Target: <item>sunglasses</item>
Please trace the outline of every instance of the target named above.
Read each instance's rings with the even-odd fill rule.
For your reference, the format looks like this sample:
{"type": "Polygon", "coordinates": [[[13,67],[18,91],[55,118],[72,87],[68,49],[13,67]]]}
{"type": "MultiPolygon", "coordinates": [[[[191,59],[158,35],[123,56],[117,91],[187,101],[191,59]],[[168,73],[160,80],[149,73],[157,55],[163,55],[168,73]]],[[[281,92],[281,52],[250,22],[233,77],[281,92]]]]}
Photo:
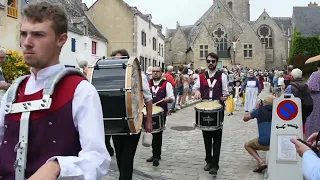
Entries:
{"type": "Polygon", "coordinates": [[[154,72],[162,72],[160,71],[151,71],[154,72]]]}
{"type": "Polygon", "coordinates": [[[216,60],[206,60],[207,63],[212,63],[212,64],[216,63],[216,60]]]}

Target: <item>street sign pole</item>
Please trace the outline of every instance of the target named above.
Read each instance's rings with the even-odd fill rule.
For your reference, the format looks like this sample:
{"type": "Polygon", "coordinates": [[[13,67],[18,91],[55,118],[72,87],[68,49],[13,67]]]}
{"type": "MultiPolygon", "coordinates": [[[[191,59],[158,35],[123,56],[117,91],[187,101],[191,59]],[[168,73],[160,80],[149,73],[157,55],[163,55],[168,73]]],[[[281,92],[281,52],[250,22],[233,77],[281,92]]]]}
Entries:
{"type": "Polygon", "coordinates": [[[299,138],[303,139],[303,128],[301,106],[301,100],[298,98],[296,98],[292,95],[285,94],[280,97],[274,100],[273,107],[272,123],[271,128],[270,149],[268,153],[268,160],[267,162],[268,168],[264,177],[268,180],[303,180],[303,177],[301,168],[301,159],[297,153],[296,149],[294,144],[290,142],[290,138],[299,138]]]}

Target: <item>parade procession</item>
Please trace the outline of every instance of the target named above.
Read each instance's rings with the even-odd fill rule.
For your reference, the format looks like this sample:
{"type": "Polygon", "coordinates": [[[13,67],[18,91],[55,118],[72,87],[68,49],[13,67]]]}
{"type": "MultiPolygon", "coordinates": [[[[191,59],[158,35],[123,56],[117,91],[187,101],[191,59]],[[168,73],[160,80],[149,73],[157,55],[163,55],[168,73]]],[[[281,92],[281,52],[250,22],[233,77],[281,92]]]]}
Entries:
{"type": "Polygon", "coordinates": [[[270,2],[243,0],[206,0],[206,5],[196,1],[187,3],[182,0],[171,1],[121,0],[0,0],[0,180],[157,180],[320,180],[320,109],[317,105],[320,100],[320,29],[320,6],[315,2],[288,0],[270,2]],[[175,11],[168,17],[162,10],[175,11]],[[175,19],[193,25],[181,25],[175,19]],[[272,2],[277,3],[279,7],[271,6],[272,2]],[[290,10],[283,11],[284,6],[290,10]]]}

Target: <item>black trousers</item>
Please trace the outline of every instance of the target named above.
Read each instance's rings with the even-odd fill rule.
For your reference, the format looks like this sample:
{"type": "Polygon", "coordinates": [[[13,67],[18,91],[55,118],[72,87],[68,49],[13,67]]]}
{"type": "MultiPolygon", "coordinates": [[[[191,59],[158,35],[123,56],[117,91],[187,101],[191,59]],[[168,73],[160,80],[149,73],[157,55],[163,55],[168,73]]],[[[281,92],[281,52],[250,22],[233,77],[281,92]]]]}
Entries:
{"type": "Polygon", "coordinates": [[[141,133],[137,134],[131,135],[116,135],[112,136],[116,154],[117,163],[120,175],[119,180],[131,180],[132,178],[133,168],[134,158],[141,133]]]}
{"type": "Polygon", "coordinates": [[[109,153],[110,154],[113,150],[113,149],[110,143],[111,135],[105,135],[105,141],[106,147],[109,153]]]}
{"type": "MultiPolygon", "coordinates": [[[[151,134],[153,135],[152,144],[152,148],[153,158],[156,159],[161,159],[162,143],[162,141],[163,131],[160,132],[151,134]]],[[[164,118],[164,123],[165,121],[164,125],[166,122],[166,115],[164,118]]]]}
{"type": "Polygon", "coordinates": [[[206,154],[205,161],[211,165],[211,168],[216,168],[218,171],[219,167],[219,163],[221,146],[222,138],[222,129],[218,129],[220,130],[212,131],[202,131],[205,146],[206,154]]]}

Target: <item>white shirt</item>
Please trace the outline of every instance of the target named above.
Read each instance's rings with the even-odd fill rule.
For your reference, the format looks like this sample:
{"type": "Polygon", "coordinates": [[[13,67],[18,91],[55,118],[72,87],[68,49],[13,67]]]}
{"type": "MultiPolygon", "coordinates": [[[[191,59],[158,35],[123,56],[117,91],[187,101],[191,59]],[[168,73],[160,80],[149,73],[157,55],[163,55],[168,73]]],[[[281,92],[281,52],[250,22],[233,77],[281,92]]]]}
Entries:
{"type": "MultiPolygon", "coordinates": [[[[102,109],[99,96],[95,88],[87,81],[83,79],[76,88],[72,102],[72,112],[75,126],[79,133],[80,142],[82,149],[77,156],[59,156],[50,158],[48,161],[57,159],[61,169],[59,179],[68,179],[91,180],[101,179],[102,177],[107,175],[111,159],[105,145],[104,133],[104,129],[102,109]]],[[[36,80],[35,75],[32,73],[26,85],[25,94],[28,95],[32,94],[44,88],[45,84],[50,76],[66,67],[61,64],[57,64],[44,69],[38,72],[36,80]]],[[[3,142],[4,130],[4,109],[7,98],[7,92],[1,102],[0,113],[0,142],[3,142]]]]}
{"type": "MultiPolygon", "coordinates": [[[[173,88],[171,84],[172,83],[167,82],[166,85],[166,91],[167,97],[171,98],[171,100],[172,98],[174,102],[175,100],[173,90],[173,88]]],[[[157,81],[153,80],[153,84],[156,86],[158,86],[161,80],[157,81]]]]}
{"type": "MultiPolygon", "coordinates": [[[[222,90],[223,95],[227,95],[228,93],[228,79],[226,74],[222,73],[222,90]]],[[[193,90],[199,90],[200,88],[200,78],[198,78],[195,83],[193,87],[193,90]]],[[[212,72],[208,71],[209,77],[210,78],[214,77],[214,76],[217,71],[218,70],[216,70],[212,72]]]]}
{"type": "Polygon", "coordinates": [[[278,80],[278,86],[282,86],[284,83],[284,78],[283,77],[279,77],[278,80]]]}
{"type": "Polygon", "coordinates": [[[149,87],[149,83],[145,74],[141,73],[142,77],[142,82],[143,94],[145,103],[153,100],[151,92],[149,87]]]}

